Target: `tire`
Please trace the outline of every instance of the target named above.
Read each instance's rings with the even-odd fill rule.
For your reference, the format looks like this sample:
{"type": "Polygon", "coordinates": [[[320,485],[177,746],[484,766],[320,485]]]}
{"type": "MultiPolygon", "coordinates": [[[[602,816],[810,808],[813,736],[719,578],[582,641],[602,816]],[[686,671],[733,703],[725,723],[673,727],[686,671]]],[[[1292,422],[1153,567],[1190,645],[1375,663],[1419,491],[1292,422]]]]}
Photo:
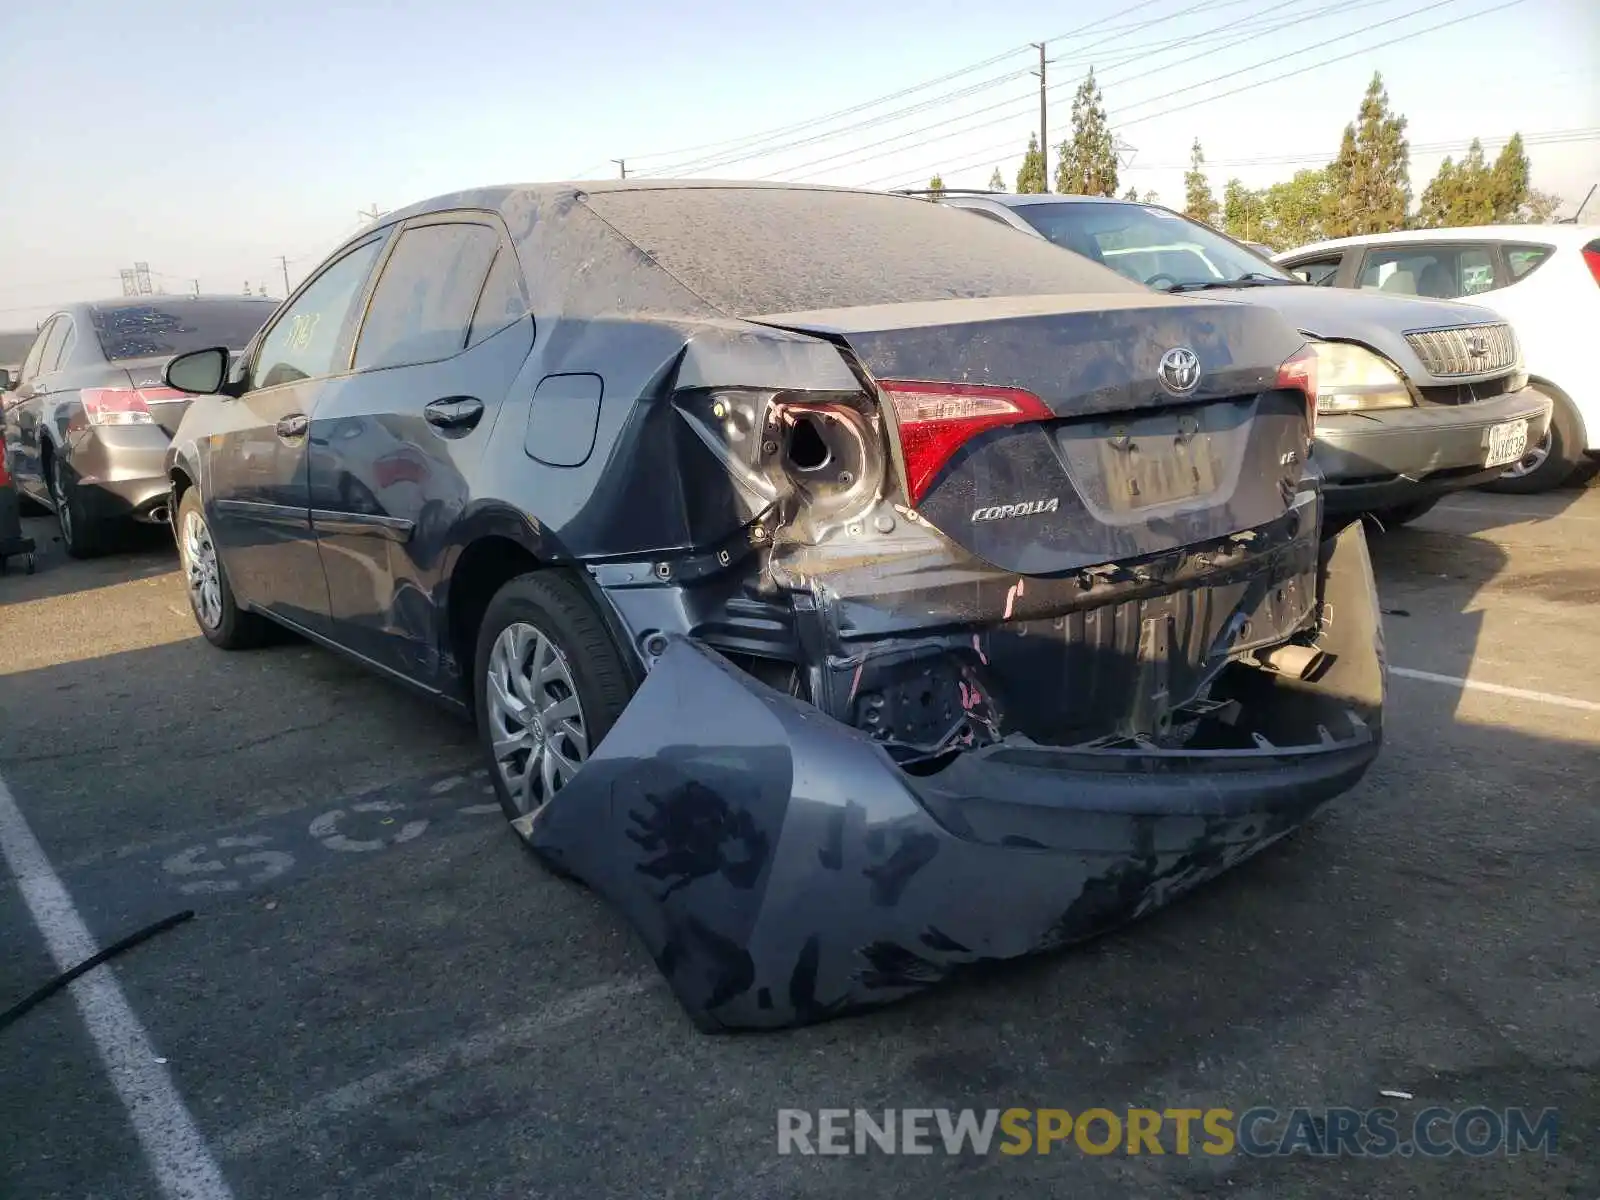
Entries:
{"type": "Polygon", "coordinates": [[[1584,446],[1578,415],[1567,398],[1535,384],[1532,389],[1552,399],[1551,422],[1545,439],[1505,475],[1480,486],[1483,490],[1505,494],[1536,494],[1561,486],[1573,476],[1582,461],[1584,446]]]}
{"type": "Polygon", "coordinates": [[[479,629],[472,677],[473,699],[480,739],[495,793],[508,820],[514,822],[543,806],[572,776],[561,764],[581,766],[609,731],[631,698],[635,683],[623,657],[590,600],[573,581],[557,572],[532,572],[509,580],[492,598],[479,629]],[[536,696],[550,725],[513,719],[512,708],[490,691],[491,677],[524,713],[530,697],[536,696]],[[539,637],[555,654],[546,659],[546,681],[536,686],[525,674],[533,658],[542,653],[539,637]],[[523,745],[510,752],[504,765],[495,750],[497,739],[507,739],[521,728],[523,745]],[[576,698],[576,721],[570,716],[571,696],[576,698]],[[520,680],[508,686],[514,668],[520,680]]]}
{"type": "Polygon", "coordinates": [[[1415,501],[1409,504],[1374,510],[1370,514],[1384,530],[1397,529],[1421,517],[1434,508],[1443,497],[1437,496],[1424,500],[1415,501]]]}
{"type": "Polygon", "coordinates": [[[202,634],[213,645],[226,651],[256,648],[267,640],[270,628],[266,619],[239,606],[231,590],[225,567],[212,541],[198,489],[190,486],[180,502],[174,528],[179,556],[191,609],[202,634]],[[196,589],[205,590],[206,552],[214,572],[213,607],[203,601],[196,589]],[[197,581],[195,572],[198,566],[202,578],[197,581]]]}
{"type": "Polygon", "coordinates": [[[106,553],[111,547],[112,526],[107,522],[96,519],[89,513],[73,471],[58,452],[51,455],[48,485],[61,533],[62,543],[68,555],[78,559],[94,558],[106,553]]]}

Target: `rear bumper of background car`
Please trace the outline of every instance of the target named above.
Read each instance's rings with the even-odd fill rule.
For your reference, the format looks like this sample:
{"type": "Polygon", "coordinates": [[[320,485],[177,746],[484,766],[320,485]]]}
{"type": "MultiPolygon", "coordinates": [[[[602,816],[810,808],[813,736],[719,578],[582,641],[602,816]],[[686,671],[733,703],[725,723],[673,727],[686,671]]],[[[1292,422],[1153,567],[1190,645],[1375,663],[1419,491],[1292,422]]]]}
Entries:
{"type": "Polygon", "coordinates": [[[94,426],[77,432],[70,441],[70,465],[81,490],[81,499],[95,519],[107,520],[127,518],[156,522],[165,521],[169,486],[165,465],[170,439],[162,428],[153,424],[122,426],[94,426]]]}
{"type": "Polygon", "coordinates": [[[1526,389],[1461,406],[1428,406],[1406,409],[1319,417],[1313,459],[1324,476],[1324,509],[1331,514],[1349,513],[1411,503],[1494,479],[1504,472],[1506,465],[1484,468],[1490,428],[1508,421],[1529,420],[1528,445],[1536,444],[1548,427],[1551,406],[1547,396],[1526,389]]]}
{"type": "Polygon", "coordinates": [[[903,769],[870,737],[756,681],[695,639],[675,639],[575,781],[517,827],[537,851],[605,896],[633,923],[696,1025],[708,1030],[798,1025],[896,1000],[975,963],[1016,957],[1095,935],[1159,906],[1269,845],[1361,778],[1381,745],[1385,682],[1381,629],[1364,535],[1356,524],[1322,547],[1318,644],[1332,662],[1310,681],[1249,669],[1239,722],[1249,749],[1052,748],[1014,737],[919,771],[903,769]]]}

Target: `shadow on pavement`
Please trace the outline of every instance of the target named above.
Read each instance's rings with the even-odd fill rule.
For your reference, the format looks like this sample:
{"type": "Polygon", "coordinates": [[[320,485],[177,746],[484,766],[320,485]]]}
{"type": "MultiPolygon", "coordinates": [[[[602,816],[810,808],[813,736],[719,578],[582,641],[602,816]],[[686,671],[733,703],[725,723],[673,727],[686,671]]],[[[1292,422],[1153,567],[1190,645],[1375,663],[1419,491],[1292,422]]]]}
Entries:
{"type": "Polygon", "coordinates": [[[33,575],[24,574],[19,561],[14,561],[5,575],[0,575],[0,606],[50,599],[168,573],[178,568],[178,557],[171,533],[165,526],[129,525],[113,553],[87,560],[70,559],[61,543],[59,529],[53,516],[25,518],[22,523],[24,535],[34,539],[36,546],[36,569],[33,575]]]}

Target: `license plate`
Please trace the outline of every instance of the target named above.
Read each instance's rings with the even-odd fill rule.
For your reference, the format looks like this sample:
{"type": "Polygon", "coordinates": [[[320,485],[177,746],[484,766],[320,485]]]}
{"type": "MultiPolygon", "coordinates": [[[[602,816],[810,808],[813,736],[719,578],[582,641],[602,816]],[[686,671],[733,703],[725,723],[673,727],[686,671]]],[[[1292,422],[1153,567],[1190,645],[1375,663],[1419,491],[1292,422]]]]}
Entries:
{"type": "Polygon", "coordinates": [[[1100,457],[1111,508],[1115,511],[1134,511],[1208,495],[1217,488],[1217,468],[1209,438],[1203,434],[1183,443],[1169,436],[1148,436],[1103,442],[1100,457]]]}
{"type": "Polygon", "coordinates": [[[1490,427],[1485,467],[1491,467],[1511,464],[1523,457],[1527,448],[1529,424],[1527,420],[1518,420],[1490,427]]]}

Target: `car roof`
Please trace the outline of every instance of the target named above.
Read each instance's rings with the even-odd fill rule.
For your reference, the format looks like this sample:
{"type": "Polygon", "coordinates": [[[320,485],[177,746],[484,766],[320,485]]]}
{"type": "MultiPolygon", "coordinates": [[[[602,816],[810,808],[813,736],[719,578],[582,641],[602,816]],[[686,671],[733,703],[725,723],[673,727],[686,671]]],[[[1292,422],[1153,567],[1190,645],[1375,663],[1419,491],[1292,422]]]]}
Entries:
{"type": "Polygon", "coordinates": [[[945,193],[944,199],[963,199],[972,198],[992,201],[1007,207],[1023,207],[1040,203],[1139,204],[1144,202],[1126,200],[1115,197],[1049,193],[1030,193],[1018,194],[1012,193],[962,192],[945,193]]]}
{"type": "Polygon", "coordinates": [[[371,228],[382,227],[435,212],[468,208],[501,209],[521,203],[559,206],[585,194],[682,190],[740,189],[746,190],[854,192],[882,195],[867,189],[818,184],[734,180],[674,179],[649,179],[531,182],[491,185],[439,195],[383,215],[371,228]]]}
{"type": "Polygon", "coordinates": [[[1353,236],[1310,243],[1275,256],[1281,258],[1357,246],[1435,242],[1500,241],[1527,243],[1545,242],[1563,246],[1581,245],[1600,237],[1600,225],[1563,225],[1492,225],[1410,230],[1353,236]]]}

